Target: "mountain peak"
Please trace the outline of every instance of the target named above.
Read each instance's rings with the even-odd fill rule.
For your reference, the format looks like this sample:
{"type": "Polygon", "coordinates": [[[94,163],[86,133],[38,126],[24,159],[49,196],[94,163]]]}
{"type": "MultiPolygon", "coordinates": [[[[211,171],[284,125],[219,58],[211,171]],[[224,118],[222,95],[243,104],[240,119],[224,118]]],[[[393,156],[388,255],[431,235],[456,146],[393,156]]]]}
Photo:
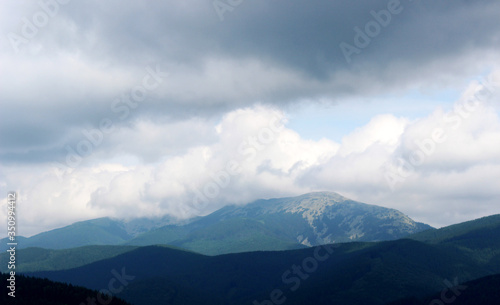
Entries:
{"type": "Polygon", "coordinates": [[[328,191],[314,191],[316,192],[312,192],[297,196],[297,198],[304,198],[323,197],[327,197],[338,200],[342,200],[347,199],[347,198],[343,196],[336,192],[328,191]]]}
{"type": "Polygon", "coordinates": [[[291,199],[287,205],[288,208],[297,209],[311,209],[316,210],[326,208],[324,207],[329,206],[349,200],[349,199],[337,193],[333,192],[313,192],[291,198],[283,198],[286,199],[291,199]]]}
{"type": "Polygon", "coordinates": [[[288,213],[304,213],[304,218],[311,220],[312,215],[318,216],[324,213],[327,208],[345,202],[355,202],[337,193],[324,191],[322,192],[313,192],[294,197],[266,199],[258,200],[246,206],[247,207],[252,210],[259,208],[261,213],[279,213],[283,212],[288,213]]]}
{"type": "Polygon", "coordinates": [[[296,232],[298,242],[308,246],[337,242],[356,241],[369,241],[397,239],[407,235],[431,228],[430,226],[416,222],[398,210],[359,202],[352,200],[334,192],[314,192],[294,197],[266,199],[258,200],[244,206],[231,206],[213,214],[214,219],[251,218],[266,222],[272,221],[276,223],[284,223],[295,224],[295,228],[302,228],[296,232]]]}

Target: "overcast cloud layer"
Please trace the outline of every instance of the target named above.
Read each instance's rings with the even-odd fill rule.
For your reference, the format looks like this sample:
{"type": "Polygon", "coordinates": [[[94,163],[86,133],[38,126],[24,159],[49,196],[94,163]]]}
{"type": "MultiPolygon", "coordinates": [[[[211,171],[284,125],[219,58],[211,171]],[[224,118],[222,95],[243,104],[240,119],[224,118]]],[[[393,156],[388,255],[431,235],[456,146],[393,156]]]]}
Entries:
{"type": "MultiPolygon", "coordinates": [[[[54,1],[42,1],[3,1],[0,6],[0,195],[12,190],[19,192],[19,234],[30,235],[76,221],[103,216],[120,217],[171,215],[181,218],[207,214],[229,203],[243,204],[259,198],[290,196],[316,190],[336,191],[353,199],[398,209],[419,221],[441,226],[500,212],[500,106],[499,95],[500,3],[496,1],[267,1],[204,1],[54,1]],[[372,117],[337,139],[325,132],[312,139],[304,137],[307,127],[293,129],[293,120],[300,120],[302,105],[333,109],[356,100],[364,104],[372,117]],[[377,103],[390,95],[396,108],[411,111],[420,107],[411,96],[430,99],[452,91],[457,98],[443,107],[438,103],[417,117],[379,108],[377,103]]],[[[0,215],[5,218],[7,208],[1,208],[0,215]]],[[[332,121],[341,130],[344,123],[332,121]]]]}

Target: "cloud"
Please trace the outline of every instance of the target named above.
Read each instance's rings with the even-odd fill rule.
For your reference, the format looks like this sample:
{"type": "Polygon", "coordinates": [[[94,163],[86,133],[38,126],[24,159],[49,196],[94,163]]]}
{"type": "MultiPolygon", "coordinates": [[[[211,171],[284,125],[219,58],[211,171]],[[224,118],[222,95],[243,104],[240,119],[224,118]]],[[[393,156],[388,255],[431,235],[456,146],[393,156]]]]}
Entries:
{"type": "MultiPolygon", "coordinates": [[[[500,212],[495,202],[499,195],[496,185],[499,178],[498,166],[500,162],[500,121],[498,107],[499,96],[498,85],[486,94],[483,85],[474,80],[453,107],[447,110],[439,108],[427,116],[412,121],[387,115],[375,117],[366,125],[345,137],[339,152],[343,151],[344,147],[357,147],[349,142],[353,139],[355,144],[363,149],[354,150],[350,149],[351,153],[335,155],[327,162],[309,170],[301,180],[302,185],[309,185],[313,180],[315,188],[327,188],[332,185],[351,197],[364,201],[397,208],[420,220],[438,226],[446,225],[500,212]],[[367,141],[372,133],[384,137],[386,141],[367,141]],[[374,143],[368,146],[362,143],[374,143]],[[378,125],[380,134],[376,132],[378,125]],[[383,129],[388,128],[391,132],[383,129]]],[[[498,75],[494,71],[491,76],[498,75]]]]}
{"type": "MultiPolygon", "coordinates": [[[[60,4],[57,10],[29,41],[19,45],[20,53],[15,53],[9,39],[4,39],[0,59],[3,73],[1,77],[2,111],[0,115],[0,136],[12,144],[1,156],[8,162],[37,161],[37,154],[44,163],[52,154],[54,161],[61,155],[55,151],[66,143],[77,141],[70,131],[98,124],[100,119],[110,117],[112,101],[139,84],[147,66],[159,66],[161,70],[169,73],[169,78],[134,111],[131,118],[159,116],[173,120],[215,116],[259,102],[281,107],[302,100],[328,99],[336,103],[349,96],[366,97],[417,88],[452,87],[461,86],[464,76],[480,72],[498,59],[499,27],[496,16],[500,4],[495,1],[426,2],[422,1],[400,2],[401,13],[392,16],[389,24],[348,64],[339,46],[341,42],[354,43],[355,27],[361,28],[374,19],[372,11],[387,10],[389,1],[366,1],[353,4],[328,1],[298,2],[286,5],[279,1],[248,1],[233,10],[220,22],[212,3],[166,1],[151,3],[131,2],[126,5],[117,1],[60,4]],[[13,131],[13,116],[19,127],[13,131]]],[[[33,18],[44,9],[36,2],[2,3],[2,28],[21,37],[27,21],[34,23],[33,18]]]]}
{"type": "MultiPolygon", "coordinates": [[[[31,171],[29,167],[2,167],[6,184],[3,188],[14,186],[22,196],[20,208],[26,222],[34,222],[37,218],[41,227],[53,227],[61,223],[54,215],[64,215],[64,221],[86,219],[99,216],[130,217],[168,214],[182,218],[206,214],[228,204],[243,204],[259,198],[296,195],[315,190],[333,190],[358,200],[399,209],[417,219],[438,226],[449,224],[499,212],[495,200],[499,195],[496,183],[499,179],[500,153],[500,116],[496,108],[497,95],[489,95],[482,100],[457,123],[458,110],[465,101],[477,96],[483,86],[474,81],[452,108],[446,110],[438,108],[427,116],[413,120],[388,114],[375,116],[363,126],[354,130],[337,143],[325,138],[315,141],[304,139],[295,131],[287,128],[287,117],[279,108],[261,105],[235,110],[224,115],[219,121],[201,120],[160,124],[147,121],[138,121],[127,130],[120,130],[111,141],[110,148],[117,147],[127,135],[139,145],[135,147],[123,145],[111,154],[121,162],[101,161],[97,160],[113,160],[100,157],[87,165],[66,171],[47,166],[31,171]],[[436,128],[443,129],[440,142],[427,147],[417,144],[432,138],[436,128]],[[158,154],[154,162],[146,163],[139,161],[149,147],[158,154]],[[399,176],[395,188],[391,189],[385,175],[392,170],[399,176]],[[414,166],[410,171],[398,171],[400,159],[414,166]],[[419,164],[412,164],[411,157],[417,153],[424,157],[419,164]],[[179,147],[171,148],[175,153],[165,153],[166,148],[177,143],[179,147]],[[135,156],[129,164],[119,157],[135,156]],[[205,142],[198,138],[209,136],[205,142]],[[190,135],[194,140],[183,139],[190,135]]],[[[35,233],[39,227],[25,228],[35,233]]]]}
{"type": "MultiPolygon", "coordinates": [[[[36,172],[30,172],[29,167],[3,166],[7,187],[15,186],[15,190],[24,195],[20,201],[24,202],[19,208],[25,216],[26,221],[45,220],[39,224],[53,226],[60,224],[60,220],[54,219],[54,215],[64,215],[65,221],[83,219],[105,215],[117,217],[151,216],[169,214],[183,218],[206,214],[230,203],[242,204],[261,196],[268,196],[277,194],[288,195],[291,188],[297,194],[308,190],[294,186],[294,178],[304,169],[315,165],[338,149],[338,145],[325,139],[317,142],[300,139],[300,135],[282,125],[287,122],[282,111],[264,106],[258,106],[233,111],[225,115],[219,122],[199,121],[198,130],[210,134],[213,139],[204,143],[197,139],[183,148],[172,148],[178,153],[164,154],[154,163],[143,163],[134,158],[135,162],[127,165],[119,157],[144,156],[143,149],[164,149],[171,145],[182,144],[182,138],[190,134],[196,138],[192,131],[197,129],[195,124],[179,123],[164,127],[146,122],[138,122],[130,131],[122,130],[133,140],[138,140],[136,149],[121,147],[122,155],[115,151],[120,164],[109,161],[93,162],[74,168],[58,168],[54,166],[40,166],[36,172]],[[171,132],[163,136],[163,130],[171,132]],[[43,179],[43,183],[38,183],[37,179],[43,179]]],[[[116,135],[117,143],[121,143],[122,133],[116,135]]]]}
{"type": "Polygon", "coordinates": [[[404,118],[397,118],[392,115],[378,115],[371,120],[368,124],[354,131],[342,139],[342,150],[338,153],[342,156],[344,156],[355,153],[361,153],[367,150],[373,145],[379,144],[386,145],[390,147],[396,145],[400,136],[404,132],[405,128],[409,122],[404,118]]]}
{"type": "MultiPolygon", "coordinates": [[[[355,3],[334,1],[291,2],[250,0],[225,13],[222,23],[211,1],[118,2],[59,2],[48,14],[39,2],[23,1],[0,3],[0,26],[4,31],[0,46],[0,143],[1,191],[18,190],[21,195],[26,234],[72,221],[100,216],[125,217],[168,213],[181,217],[204,214],[229,203],[243,204],[256,198],[286,196],[314,190],[333,190],[366,202],[395,207],[434,225],[447,224],[498,211],[495,207],[498,155],[498,92],[474,108],[479,84],[471,79],[497,72],[500,28],[497,18],[500,5],[497,1],[359,1],[355,3]],[[389,111],[375,111],[362,127],[349,131],[338,144],[325,133],[311,140],[301,137],[301,131],[289,127],[285,113],[300,103],[328,103],[330,107],[355,100],[373,104],[389,96],[393,99],[413,93],[460,91],[470,82],[454,109],[444,107],[411,119],[389,111]],[[386,171],[400,171],[401,160],[420,164],[404,172],[392,190],[387,183],[386,171]],[[366,41],[366,46],[355,45],[376,21],[380,30],[366,41]],[[347,43],[359,49],[347,62],[340,43],[347,43]],[[385,21],[377,20],[392,4],[400,8],[385,21]],[[13,34],[23,38],[14,51],[11,39],[13,34]],[[430,148],[427,139],[447,138],[430,148]],[[146,78],[157,80],[158,85],[148,89],[146,78]],[[31,26],[42,23],[41,14],[51,15],[42,26],[31,26]]],[[[419,109],[419,105],[405,105],[410,100],[402,98],[400,109],[419,109]]]]}

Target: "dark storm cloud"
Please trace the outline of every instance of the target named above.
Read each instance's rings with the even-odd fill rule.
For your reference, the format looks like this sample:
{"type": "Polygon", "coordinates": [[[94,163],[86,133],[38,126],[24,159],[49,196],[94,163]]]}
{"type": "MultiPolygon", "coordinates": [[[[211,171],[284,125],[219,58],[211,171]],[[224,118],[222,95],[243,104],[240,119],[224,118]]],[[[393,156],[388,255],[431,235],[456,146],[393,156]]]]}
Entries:
{"type": "Polygon", "coordinates": [[[366,24],[375,19],[370,11],[388,10],[389,5],[397,6],[399,13],[393,14],[387,26],[382,26],[380,32],[359,55],[352,56],[357,69],[366,63],[381,68],[394,61],[424,62],[456,55],[473,48],[493,48],[498,46],[499,25],[497,21],[500,4],[494,1],[417,1],[366,0],[355,2],[333,1],[244,1],[232,11],[224,11],[225,21],[221,23],[210,1],[187,1],[181,4],[172,2],[134,3],[126,5],[116,2],[108,2],[94,7],[86,3],[74,3],[63,12],[77,25],[79,34],[96,35],[96,41],[86,43],[84,35],[78,39],[78,44],[92,54],[104,56],[127,63],[141,60],[170,61],[195,65],[205,58],[212,56],[239,58],[256,57],[274,65],[283,65],[319,78],[328,76],[338,70],[354,68],[347,64],[338,44],[345,42],[355,46],[355,26],[363,30],[366,24]]]}
{"type": "MultiPolygon", "coordinates": [[[[10,145],[2,149],[3,159],[12,160],[17,152],[36,158],[36,151],[56,150],[63,143],[77,143],[81,136],[79,131],[87,125],[98,126],[100,120],[111,117],[117,127],[130,125],[135,119],[164,117],[179,121],[194,116],[212,116],[257,102],[284,105],[306,99],[324,98],[339,102],[344,96],[364,96],[421,86],[452,82],[454,78],[480,71],[486,54],[497,52],[500,42],[499,3],[495,1],[355,1],[278,1],[246,0],[229,11],[225,11],[222,23],[212,1],[192,1],[113,1],[71,2],[60,6],[58,11],[29,43],[19,45],[20,55],[13,52],[5,38],[6,48],[1,51],[3,71],[1,92],[3,97],[0,118],[1,139],[10,145]],[[140,83],[147,67],[157,67],[170,74],[160,88],[148,94],[148,98],[124,120],[115,119],[117,114],[111,110],[113,100],[140,83]],[[386,20],[378,22],[379,30],[361,47],[356,44],[356,26],[366,35],[366,25],[377,20],[372,11],[386,20]],[[340,46],[343,42],[351,46],[350,64],[340,46]],[[383,13],[389,11],[390,20],[383,13]]],[[[30,20],[39,7],[25,4],[18,7],[10,3],[8,10],[25,10],[14,14],[30,20]]],[[[7,31],[21,35],[22,21],[12,24],[13,18],[1,22],[7,31]]],[[[12,12],[2,9],[2,16],[12,12]]]]}

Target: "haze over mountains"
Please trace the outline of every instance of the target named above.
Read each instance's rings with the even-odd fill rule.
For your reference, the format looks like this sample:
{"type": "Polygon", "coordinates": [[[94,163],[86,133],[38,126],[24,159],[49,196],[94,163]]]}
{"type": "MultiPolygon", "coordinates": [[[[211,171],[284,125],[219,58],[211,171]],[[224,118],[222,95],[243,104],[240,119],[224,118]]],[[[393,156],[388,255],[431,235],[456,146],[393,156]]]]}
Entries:
{"type": "Polygon", "coordinates": [[[354,201],[333,192],[315,192],[296,197],[259,200],[243,206],[227,206],[209,215],[188,221],[180,222],[166,216],[157,220],[139,219],[127,221],[103,218],[76,223],[66,227],[42,233],[22,240],[20,248],[39,247],[51,249],[62,249],[90,245],[133,245],[142,246],[160,244],[167,244],[201,253],[214,255],[218,254],[262,250],[287,250],[333,243],[357,241],[375,241],[392,240],[432,228],[428,225],[416,222],[402,213],[396,210],[354,201]]]}
{"type": "Polygon", "coordinates": [[[202,1],[39,0],[33,1],[0,1],[0,179],[0,269],[0,305],[285,305],[500,305],[500,15],[499,0],[387,0],[327,1],[217,0],[202,1]]]}
{"type": "MultiPolygon", "coordinates": [[[[354,201],[332,192],[316,192],[296,197],[259,200],[243,206],[228,206],[209,215],[181,223],[167,217],[151,222],[141,219],[126,222],[107,218],[89,220],[20,240],[19,244],[30,248],[18,249],[17,258],[19,262],[17,271],[23,274],[98,290],[108,287],[113,277],[123,285],[115,295],[134,305],[165,304],[266,304],[284,302],[288,304],[370,304],[374,305],[397,304],[426,304],[440,296],[439,291],[458,291],[457,298],[463,293],[464,297],[459,304],[473,304],[470,300],[481,294],[485,304],[494,304],[495,289],[500,273],[500,215],[495,215],[438,229],[414,221],[399,211],[354,201]],[[43,243],[57,248],[47,250],[43,243]],[[39,243],[42,247],[30,247],[39,243]]],[[[5,273],[9,256],[4,252],[0,256],[0,271],[5,273]]],[[[28,280],[22,283],[38,287],[40,282],[28,280]]]]}
{"type": "MultiPolygon", "coordinates": [[[[107,258],[80,265],[73,261],[74,268],[55,271],[52,267],[31,265],[37,272],[25,270],[26,274],[98,290],[107,287],[110,278],[118,272],[126,286],[116,295],[135,305],[156,304],[262,304],[271,299],[286,300],[286,304],[365,304],[380,305],[392,302],[396,304],[427,304],[434,299],[440,300],[443,295],[461,300],[458,304],[473,304],[470,299],[482,292],[491,292],[482,296],[485,304],[495,304],[494,293],[500,270],[500,214],[436,230],[431,230],[411,235],[404,239],[380,242],[352,242],[285,251],[264,251],[208,256],[169,247],[151,246],[126,249],[119,248],[107,258]],[[469,280],[479,280],[463,284],[469,280]],[[457,284],[456,290],[450,289],[457,284]]],[[[32,248],[20,251],[20,257],[39,250],[32,248]]],[[[88,247],[72,250],[90,253],[88,247]]],[[[56,250],[50,254],[60,258],[58,252],[68,250],[56,250]]]]}

